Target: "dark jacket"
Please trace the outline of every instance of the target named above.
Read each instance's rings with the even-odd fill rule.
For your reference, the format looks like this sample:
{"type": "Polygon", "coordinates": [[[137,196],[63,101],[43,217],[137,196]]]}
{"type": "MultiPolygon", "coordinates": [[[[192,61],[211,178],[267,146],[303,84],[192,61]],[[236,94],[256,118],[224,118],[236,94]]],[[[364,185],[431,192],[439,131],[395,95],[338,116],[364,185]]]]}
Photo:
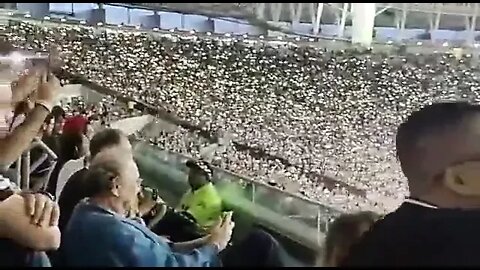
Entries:
{"type": "Polygon", "coordinates": [[[480,266],[479,248],[480,244],[480,210],[438,209],[405,202],[395,211],[376,223],[370,231],[366,233],[360,242],[352,248],[349,255],[341,266],[436,266],[480,266]]]}
{"type": "Polygon", "coordinates": [[[89,196],[89,195],[85,189],[84,177],[89,169],[83,168],[72,175],[67,181],[59,196],[58,201],[59,206],[60,210],[59,227],[60,231],[63,232],[71,216],[76,205],[83,199],[89,196]]]}

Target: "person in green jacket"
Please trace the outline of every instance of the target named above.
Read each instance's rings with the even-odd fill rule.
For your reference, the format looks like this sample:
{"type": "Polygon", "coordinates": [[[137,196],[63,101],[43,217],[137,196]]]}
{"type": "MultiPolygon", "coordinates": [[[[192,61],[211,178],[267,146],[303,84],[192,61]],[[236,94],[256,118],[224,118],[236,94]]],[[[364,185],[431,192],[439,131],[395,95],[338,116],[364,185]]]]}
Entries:
{"type": "Polygon", "coordinates": [[[198,161],[190,160],[185,164],[189,169],[188,180],[190,188],[183,196],[180,202],[179,210],[187,213],[192,216],[197,224],[201,227],[206,229],[217,223],[222,217],[222,200],[217,190],[211,181],[212,177],[212,171],[207,163],[203,161],[198,161]]]}

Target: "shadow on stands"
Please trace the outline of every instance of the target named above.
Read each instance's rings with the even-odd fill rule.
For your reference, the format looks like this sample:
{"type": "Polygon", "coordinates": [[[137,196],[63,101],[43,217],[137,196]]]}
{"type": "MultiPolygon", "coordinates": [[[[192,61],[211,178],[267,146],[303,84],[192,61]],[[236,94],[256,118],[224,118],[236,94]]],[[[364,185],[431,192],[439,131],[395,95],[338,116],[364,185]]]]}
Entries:
{"type": "MultiPolygon", "coordinates": [[[[150,114],[155,115],[164,120],[178,125],[192,132],[197,131],[202,136],[212,142],[216,142],[218,139],[212,133],[201,128],[200,126],[194,125],[189,122],[179,118],[172,112],[160,107],[155,107],[122,95],[115,91],[87,80],[84,77],[71,74],[65,71],[57,72],[57,74],[60,78],[67,79],[74,84],[82,84],[100,93],[114,96],[121,102],[136,101],[136,109],[147,112],[150,114]]],[[[316,178],[318,182],[324,183],[325,187],[329,189],[334,189],[338,187],[347,189],[351,193],[359,196],[366,197],[366,191],[347,184],[341,181],[336,180],[333,178],[315,173],[307,173],[311,178],[316,178]]],[[[293,164],[284,158],[279,156],[269,154],[263,149],[236,142],[232,142],[236,149],[243,151],[248,151],[253,157],[260,158],[265,158],[271,160],[278,160],[283,164],[287,166],[293,166],[293,164]]]]}

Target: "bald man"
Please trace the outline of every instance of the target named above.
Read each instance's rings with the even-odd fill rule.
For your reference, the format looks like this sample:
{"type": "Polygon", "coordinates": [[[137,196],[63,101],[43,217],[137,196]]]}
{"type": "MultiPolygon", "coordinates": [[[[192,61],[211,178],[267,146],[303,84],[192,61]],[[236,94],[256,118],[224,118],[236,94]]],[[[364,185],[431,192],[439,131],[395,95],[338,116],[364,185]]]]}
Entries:
{"type": "Polygon", "coordinates": [[[399,126],[397,133],[397,155],[409,185],[410,197],[395,211],[376,223],[373,227],[351,251],[342,266],[480,266],[480,236],[479,232],[480,224],[480,106],[458,102],[456,103],[439,103],[427,106],[420,110],[412,113],[404,123],[399,126]]]}

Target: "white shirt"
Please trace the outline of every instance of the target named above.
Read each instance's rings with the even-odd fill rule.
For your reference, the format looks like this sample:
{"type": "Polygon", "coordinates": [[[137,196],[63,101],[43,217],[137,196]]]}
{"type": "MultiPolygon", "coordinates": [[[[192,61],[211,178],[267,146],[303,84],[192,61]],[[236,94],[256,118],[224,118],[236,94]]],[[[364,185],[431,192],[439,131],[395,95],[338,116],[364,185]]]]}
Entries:
{"type": "Polygon", "coordinates": [[[62,191],[68,180],[74,173],[84,168],[84,164],[85,157],[81,157],[83,158],[67,161],[62,168],[59,173],[58,178],[55,195],[56,200],[58,201],[58,199],[62,191]]]}

